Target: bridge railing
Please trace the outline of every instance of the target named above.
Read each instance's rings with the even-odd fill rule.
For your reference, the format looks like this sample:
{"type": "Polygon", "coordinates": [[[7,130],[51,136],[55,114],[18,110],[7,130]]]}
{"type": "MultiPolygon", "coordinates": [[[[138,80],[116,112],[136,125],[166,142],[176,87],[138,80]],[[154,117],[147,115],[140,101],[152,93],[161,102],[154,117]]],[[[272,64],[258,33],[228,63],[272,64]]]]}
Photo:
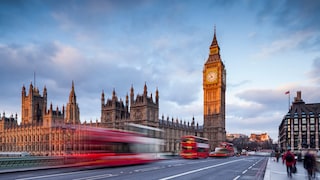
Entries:
{"type": "Polygon", "coordinates": [[[65,161],[64,157],[43,157],[31,156],[27,156],[25,157],[1,157],[0,160],[0,168],[9,168],[28,167],[47,166],[52,166],[63,165],[65,161]]]}

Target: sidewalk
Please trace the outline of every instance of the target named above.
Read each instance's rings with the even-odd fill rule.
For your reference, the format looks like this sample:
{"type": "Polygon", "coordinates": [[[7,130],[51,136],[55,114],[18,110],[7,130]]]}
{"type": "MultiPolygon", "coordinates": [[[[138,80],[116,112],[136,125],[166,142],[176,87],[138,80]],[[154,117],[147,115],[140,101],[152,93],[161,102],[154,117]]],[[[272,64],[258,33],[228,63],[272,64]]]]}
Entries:
{"type": "MultiPolygon", "coordinates": [[[[307,173],[305,169],[303,167],[303,163],[297,161],[296,168],[297,166],[297,173],[293,174],[292,177],[293,178],[288,178],[287,175],[286,168],[285,164],[283,164],[281,159],[279,159],[279,162],[276,162],[274,158],[275,157],[270,157],[268,161],[267,166],[265,171],[264,180],[282,180],[287,179],[298,180],[307,179],[307,173]]],[[[318,179],[320,178],[320,174],[318,172],[316,175],[316,179],[318,179]]]]}

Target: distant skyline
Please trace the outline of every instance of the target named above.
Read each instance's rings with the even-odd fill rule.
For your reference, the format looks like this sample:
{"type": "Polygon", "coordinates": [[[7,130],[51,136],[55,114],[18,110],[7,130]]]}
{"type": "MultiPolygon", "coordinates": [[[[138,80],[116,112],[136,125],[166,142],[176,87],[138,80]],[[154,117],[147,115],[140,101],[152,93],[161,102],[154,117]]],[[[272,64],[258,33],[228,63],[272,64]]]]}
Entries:
{"type": "Polygon", "coordinates": [[[320,1],[282,0],[261,1],[247,0],[232,1],[215,0],[205,0],[201,1],[191,0],[182,1],[176,0],[95,0],[63,1],[59,0],[27,1],[10,0],[0,2],[0,113],[5,112],[7,116],[17,113],[21,123],[21,89],[24,84],[28,90],[36,72],[36,85],[42,94],[44,85],[48,91],[48,104],[61,108],[66,105],[73,80],[80,112],[81,121],[100,120],[101,104],[101,94],[103,90],[106,98],[111,98],[114,88],[118,97],[124,100],[133,85],[136,94],[142,94],[144,83],[148,85],[148,95],[154,94],[158,87],[160,99],[159,117],[163,116],[191,122],[193,115],[199,124],[203,125],[203,102],[202,71],[209,54],[209,47],[212,41],[215,26],[222,60],[225,64],[227,75],[226,108],[226,133],[239,133],[249,135],[253,133],[268,133],[273,140],[277,140],[279,123],[288,111],[288,96],[285,92],[290,91],[291,103],[297,91],[302,91],[302,99],[307,103],[320,103],[320,22],[320,1]]]}

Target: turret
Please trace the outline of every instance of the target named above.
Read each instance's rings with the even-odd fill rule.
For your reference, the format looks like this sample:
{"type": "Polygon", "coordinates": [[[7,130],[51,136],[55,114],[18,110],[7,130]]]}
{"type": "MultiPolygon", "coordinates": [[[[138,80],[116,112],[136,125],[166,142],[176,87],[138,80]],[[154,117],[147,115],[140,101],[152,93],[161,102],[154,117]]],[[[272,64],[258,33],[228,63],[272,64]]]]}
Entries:
{"type": "Polygon", "coordinates": [[[195,124],[195,119],[193,115],[191,126],[192,125],[193,128],[195,124]]]}
{"type": "Polygon", "coordinates": [[[157,87],[156,92],[156,104],[159,104],[159,92],[157,87]]]}
{"type": "Polygon", "coordinates": [[[145,82],[144,89],[144,96],[147,97],[147,86],[145,82]]]}
{"type": "Polygon", "coordinates": [[[31,97],[33,94],[33,87],[32,83],[30,83],[29,90],[29,94],[27,94],[31,97]]]}
{"type": "Polygon", "coordinates": [[[101,106],[103,106],[105,102],[105,95],[103,90],[102,89],[101,100],[101,106]]]}
{"type": "Polygon", "coordinates": [[[53,111],[53,107],[52,102],[50,104],[50,108],[49,112],[51,113],[53,111]]]}
{"type": "Polygon", "coordinates": [[[115,100],[116,98],[115,88],[114,90],[113,88],[112,96],[112,100],[115,100]]]}
{"type": "Polygon", "coordinates": [[[43,109],[42,110],[44,114],[47,110],[47,90],[46,86],[44,86],[43,95],[43,100],[44,98],[43,105],[43,109]]]}
{"type": "Polygon", "coordinates": [[[127,93],[126,97],[126,101],[125,104],[126,102],[126,107],[130,106],[129,105],[129,97],[127,93]]]}
{"type": "Polygon", "coordinates": [[[80,123],[80,112],[76,99],[76,97],[74,85],[74,81],[72,81],[72,86],[69,97],[69,102],[67,103],[66,112],[65,122],[68,123],[76,124],[80,123]]]}
{"type": "Polygon", "coordinates": [[[22,91],[22,97],[25,97],[26,95],[26,89],[24,85],[23,84],[22,91]]]}
{"type": "Polygon", "coordinates": [[[134,99],[134,89],[132,84],[130,92],[130,103],[132,106],[134,99]]]}
{"type": "Polygon", "coordinates": [[[69,103],[76,103],[76,97],[74,87],[74,83],[72,80],[72,87],[69,97],[69,103]]]}

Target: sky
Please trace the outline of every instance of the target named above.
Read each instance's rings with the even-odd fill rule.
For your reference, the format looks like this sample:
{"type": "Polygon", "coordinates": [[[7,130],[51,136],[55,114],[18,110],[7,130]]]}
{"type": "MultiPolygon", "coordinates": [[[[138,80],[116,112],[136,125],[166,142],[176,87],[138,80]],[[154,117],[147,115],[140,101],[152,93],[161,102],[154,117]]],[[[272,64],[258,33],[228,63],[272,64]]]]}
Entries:
{"type": "Polygon", "coordinates": [[[21,122],[21,89],[24,84],[28,91],[30,83],[36,84],[42,95],[44,86],[46,86],[48,95],[48,104],[61,108],[67,104],[73,80],[80,112],[81,121],[100,121],[101,111],[101,93],[104,92],[106,98],[111,98],[113,89],[120,100],[130,93],[130,87],[134,87],[135,95],[142,94],[144,83],[148,88],[148,95],[154,94],[158,88],[160,98],[159,117],[163,116],[190,122],[193,116],[199,125],[203,125],[203,100],[202,71],[209,54],[209,48],[216,28],[216,34],[220,49],[220,54],[227,73],[226,108],[226,133],[240,133],[248,135],[252,133],[268,133],[275,142],[278,138],[278,128],[284,115],[288,112],[289,105],[298,91],[302,91],[302,99],[307,103],[320,103],[320,1],[308,0],[272,0],[266,1],[244,0],[182,0],[61,0],[29,0],[0,0],[0,112],[8,116],[18,113],[18,121],[21,122]],[[290,90],[290,102],[289,96],[284,93],[290,90]]]}

